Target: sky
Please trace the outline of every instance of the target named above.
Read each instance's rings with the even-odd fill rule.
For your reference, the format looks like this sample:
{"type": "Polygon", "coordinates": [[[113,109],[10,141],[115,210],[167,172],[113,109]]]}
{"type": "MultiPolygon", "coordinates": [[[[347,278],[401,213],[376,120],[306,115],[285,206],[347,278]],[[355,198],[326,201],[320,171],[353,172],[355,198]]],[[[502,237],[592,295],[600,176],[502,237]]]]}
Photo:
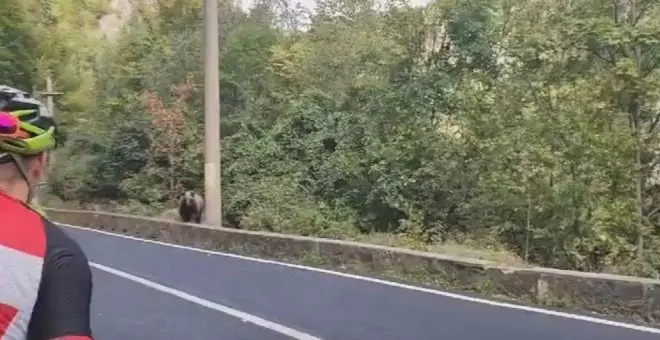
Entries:
{"type": "MultiPolygon", "coordinates": [[[[315,1],[316,0],[297,0],[297,2],[301,4],[305,7],[309,9],[312,9],[314,5],[315,1]]],[[[410,0],[410,4],[413,6],[419,6],[427,4],[432,0],[410,0]]],[[[241,0],[242,5],[243,9],[247,10],[252,4],[254,0],[241,0]]]]}

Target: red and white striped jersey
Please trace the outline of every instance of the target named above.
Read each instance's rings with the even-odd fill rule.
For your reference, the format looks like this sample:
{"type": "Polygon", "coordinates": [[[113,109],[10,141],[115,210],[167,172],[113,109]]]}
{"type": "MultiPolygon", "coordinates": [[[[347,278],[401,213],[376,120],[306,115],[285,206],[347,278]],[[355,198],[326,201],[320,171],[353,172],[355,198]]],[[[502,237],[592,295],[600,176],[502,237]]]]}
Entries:
{"type": "Polygon", "coordinates": [[[87,258],[76,242],[55,225],[22,203],[0,191],[0,279],[0,340],[46,340],[50,339],[67,340],[80,340],[91,339],[90,318],[90,306],[92,285],[91,272],[87,258]]]}

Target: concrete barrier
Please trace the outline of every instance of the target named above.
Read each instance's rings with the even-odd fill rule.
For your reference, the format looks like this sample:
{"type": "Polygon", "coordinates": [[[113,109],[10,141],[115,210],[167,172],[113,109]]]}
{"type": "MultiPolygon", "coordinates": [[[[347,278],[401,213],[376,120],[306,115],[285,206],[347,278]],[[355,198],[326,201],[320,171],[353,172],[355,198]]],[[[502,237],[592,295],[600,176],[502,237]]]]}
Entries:
{"type": "Polygon", "coordinates": [[[610,316],[660,326],[660,280],[592,273],[577,272],[544,268],[517,268],[501,266],[485,261],[354,242],[203,226],[129,215],[101,212],[55,209],[44,209],[53,221],[144,238],[207,249],[247,255],[332,269],[447,290],[476,292],[491,297],[610,316]]]}

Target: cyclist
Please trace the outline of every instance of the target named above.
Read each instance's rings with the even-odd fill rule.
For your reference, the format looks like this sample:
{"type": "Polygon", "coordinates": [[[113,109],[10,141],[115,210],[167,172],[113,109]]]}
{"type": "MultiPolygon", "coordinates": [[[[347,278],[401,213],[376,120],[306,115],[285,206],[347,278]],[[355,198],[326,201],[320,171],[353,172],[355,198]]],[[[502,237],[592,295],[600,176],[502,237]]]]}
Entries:
{"type": "Polygon", "coordinates": [[[91,340],[90,311],[92,276],[87,258],[77,243],[69,237],[58,227],[30,208],[29,204],[33,194],[33,187],[46,169],[45,152],[56,148],[56,125],[54,120],[48,116],[45,107],[26,93],[14,88],[0,85],[0,216],[3,220],[0,224],[0,339],[26,340],[91,340]]]}

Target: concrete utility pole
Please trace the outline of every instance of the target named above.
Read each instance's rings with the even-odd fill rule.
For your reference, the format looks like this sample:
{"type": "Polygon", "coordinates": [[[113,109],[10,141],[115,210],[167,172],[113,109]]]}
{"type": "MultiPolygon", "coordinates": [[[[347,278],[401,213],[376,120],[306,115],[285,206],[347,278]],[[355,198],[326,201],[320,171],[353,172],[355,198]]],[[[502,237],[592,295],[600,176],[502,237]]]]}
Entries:
{"type": "Polygon", "coordinates": [[[204,168],[205,190],[205,217],[207,223],[216,226],[222,226],[221,173],[221,147],[220,124],[220,95],[219,72],[218,19],[218,7],[217,0],[204,0],[205,13],[204,20],[204,80],[205,94],[204,98],[205,106],[205,164],[204,168]]]}

